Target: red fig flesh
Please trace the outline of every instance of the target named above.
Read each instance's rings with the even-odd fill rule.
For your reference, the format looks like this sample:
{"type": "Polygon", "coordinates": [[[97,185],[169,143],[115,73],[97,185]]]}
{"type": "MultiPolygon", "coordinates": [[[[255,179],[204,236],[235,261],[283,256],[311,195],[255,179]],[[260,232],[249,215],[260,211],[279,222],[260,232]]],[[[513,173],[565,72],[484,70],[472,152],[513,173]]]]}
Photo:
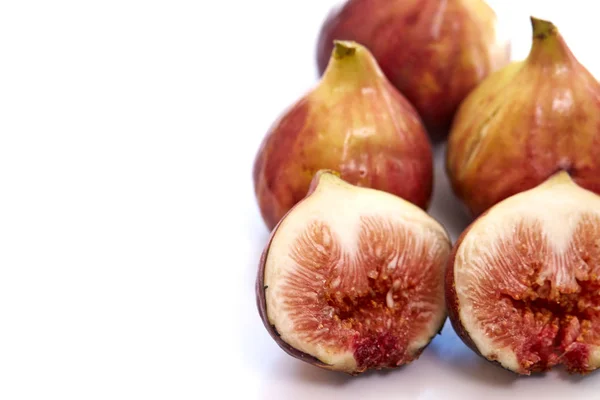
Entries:
{"type": "Polygon", "coordinates": [[[415,107],[432,134],[437,137],[448,128],[461,101],[490,73],[507,64],[510,59],[510,44],[499,32],[496,14],[483,0],[349,0],[340,8],[333,11],[323,25],[318,44],[318,66],[321,73],[325,70],[334,40],[354,40],[366,46],[374,55],[386,76],[415,107]]]}
{"type": "Polygon", "coordinates": [[[421,209],[389,193],[351,185],[330,172],[320,170],[315,177],[310,193],[285,216],[274,230],[262,256],[257,283],[258,307],[266,327],[278,344],[289,354],[323,368],[355,374],[371,369],[393,368],[415,360],[442,326],[445,319],[444,286],[444,266],[450,251],[450,241],[444,229],[421,209]]]}
{"type": "Polygon", "coordinates": [[[386,79],[368,50],[359,44],[348,42],[337,42],[327,72],[317,87],[301,99],[274,124],[263,141],[255,160],[253,175],[255,191],[262,215],[271,230],[289,209],[306,195],[313,175],[320,169],[331,169],[339,172],[342,178],[352,184],[386,191],[399,196],[425,209],[428,207],[432,191],[433,167],[431,145],[419,118],[414,109],[386,79]]]}
{"type": "Polygon", "coordinates": [[[463,233],[454,247],[447,269],[446,288],[449,315],[454,328],[468,346],[483,356],[519,374],[545,371],[563,363],[569,372],[586,373],[600,367],[600,197],[576,185],[566,172],[560,172],[539,186],[511,197],[499,203],[481,216],[463,233]]]}

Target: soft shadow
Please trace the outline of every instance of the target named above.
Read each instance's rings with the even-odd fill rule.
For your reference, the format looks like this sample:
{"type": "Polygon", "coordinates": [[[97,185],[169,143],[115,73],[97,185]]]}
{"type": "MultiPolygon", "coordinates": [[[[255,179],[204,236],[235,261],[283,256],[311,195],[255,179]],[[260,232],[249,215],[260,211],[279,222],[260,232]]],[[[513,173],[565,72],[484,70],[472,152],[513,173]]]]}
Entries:
{"type": "Polygon", "coordinates": [[[431,142],[434,147],[444,144],[447,139],[450,132],[450,127],[442,127],[426,126],[426,130],[431,142]]]}
{"type": "Polygon", "coordinates": [[[439,221],[448,231],[453,241],[455,241],[465,228],[471,223],[473,219],[468,213],[465,206],[462,203],[454,194],[445,168],[445,161],[446,143],[441,143],[434,147],[434,184],[432,201],[428,211],[430,215],[439,221]]]}
{"type": "Polygon", "coordinates": [[[325,370],[325,369],[315,367],[305,362],[297,362],[296,365],[295,378],[305,381],[325,385],[342,385],[362,380],[378,378],[385,378],[388,376],[400,373],[403,369],[407,367],[406,365],[392,369],[374,370],[369,370],[354,376],[341,372],[325,370]]]}
{"type": "Polygon", "coordinates": [[[385,378],[388,376],[399,373],[408,366],[404,365],[393,369],[373,370],[369,370],[357,375],[352,375],[342,372],[329,370],[312,365],[308,362],[302,361],[281,352],[277,357],[273,359],[272,373],[280,378],[317,385],[334,386],[340,386],[363,380],[372,379],[385,378]]]}
{"type": "Polygon", "coordinates": [[[304,382],[318,385],[337,386],[345,385],[355,380],[360,378],[360,376],[353,376],[340,372],[326,370],[296,359],[282,356],[278,361],[274,367],[278,372],[279,376],[286,375],[293,380],[299,380],[304,382]]]}
{"type": "Polygon", "coordinates": [[[261,384],[259,399],[286,399],[293,400],[298,399],[331,397],[337,394],[351,392],[351,383],[360,378],[339,372],[325,370],[294,358],[281,352],[276,357],[272,357],[268,366],[261,375],[261,384]]]}
{"type": "Polygon", "coordinates": [[[515,383],[519,379],[518,375],[503,368],[498,364],[493,363],[486,360],[468,348],[456,334],[453,329],[449,321],[447,321],[441,334],[436,337],[429,346],[428,351],[432,352],[438,358],[440,362],[447,364],[448,367],[464,376],[465,379],[473,380],[497,386],[505,387],[515,383]]]}

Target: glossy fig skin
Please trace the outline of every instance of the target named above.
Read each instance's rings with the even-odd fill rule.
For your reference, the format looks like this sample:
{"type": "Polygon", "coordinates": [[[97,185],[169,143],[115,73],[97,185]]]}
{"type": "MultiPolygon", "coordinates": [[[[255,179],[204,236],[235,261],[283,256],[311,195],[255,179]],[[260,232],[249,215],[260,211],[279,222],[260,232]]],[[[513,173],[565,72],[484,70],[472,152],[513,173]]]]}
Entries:
{"type": "Polygon", "coordinates": [[[475,217],[493,205],[510,196],[538,185],[559,170],[568,171],[576,183],[589,190],[600,193],[600,84],[575,58],[556,27],[549,22],[532,18],[533,36],[532,48],[526,60],[513,63],[489,77],[469,95],[461,105],[453,124],[449,138],[446,157],[446,168],[454,191],[475,217]]]}
{"type": "Polygon", "coordinates": [[[323,24],[317,46],[317,62],[320,73],[325,70],[334,40],[354,40],[366,46],[374,55],[385,74],[396,87],[416,108],[432,136],[437,139],[445,136],[460,102],[490,73],[506,65],[510,61],[511,45],[499,32],[497,17],[494,11],[482,0],[349,0],[340,8],[333,11],[323,24]]]}
{"type": "Polygon", "coordinates": [[[338,171],[343,179],[354,185],[373,188],[392,193],[424,209],[428,207],[432,193],[433,177],[432,148],[419,116],[413,107],[388,81],[367,49],[354,42],[338,42],[326,74],[316,87],[285,112],[271,128],[264,139],[257,154],[253,169],[254,188],[261,212],[267,226],[272,229],[288,210],[305,196],[313,176],[320,168],[338,171]]]}

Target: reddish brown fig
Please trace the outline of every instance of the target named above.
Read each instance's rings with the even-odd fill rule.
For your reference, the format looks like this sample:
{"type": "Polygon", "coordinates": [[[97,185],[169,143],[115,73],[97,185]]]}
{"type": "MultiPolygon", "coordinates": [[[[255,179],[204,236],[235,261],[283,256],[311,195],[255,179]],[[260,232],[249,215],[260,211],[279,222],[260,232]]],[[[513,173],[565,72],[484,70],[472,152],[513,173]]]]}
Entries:
{"type": "Polygon", "coordinates": [[[350,42],[337,42],[327,71],[319,84],[285,113],[272,127],[265,137],[256,157],[253,174],[255,191],[262,215],[268,227],[272,229],[288,210],[306,195],[312,176],[320,169],[332,169],[340,172],[343,179],[355,185],[374,188],[395,194],[425,209],[428,207],[432,191],[433,167],[431,145],[418,116],[413,108],[386,79],[368,50],[358,44],[350,42]]]}
{"type": "Polygon", "coordinates": [[[534,187],[559,170],[567,170],[577,184],[600,194],[600,84],[576,59],[552,22],[532,18],[533,42],[527,60],[513,63],[489,77],[468,96],[461,106],[455,118],[448,142],[446,166],[454,190],[475,217],[494,204],[514,194],[534,187]]]}
{"type": "Polygon", "coordinates": [[[320,34],[317,51],[319,72],[324,72],[334,40],[354,40],[366,46],[374,55],[386,76],[415,107],[432,135],[436,139],[446,135],[454,114],[461,101],[490,73],[510,62],[510,44],[500,31],[496,13],[482,0],[349,0],[341,7],[333,11],[326,20],[320,34]]]}
{"type": "Polygon", "coordinates": [[[284,351],[293,356],[323,368],[357,374],[369,369],[393,368],[414,361],[441,328],[446,317],[444,298],[444,268],[451,247],[447,232],[424,211],[401,198],[382,191],[350,185],[331,172],[321,171],[315,175],[309,194],[291,210],[275,228],[261,258],[256,290],[259,311],[266,328],[284,351]]]}
{"type": "Polygon", "coordinates": [[[575,184],[566,172],[559,172],[539,186],[511,197],[497,204],[477,219],[461,236],[454,247],[448,264],[446,280],[447,305],[453,327],[466,344],[484,357],[520,374],[544,371],[562,363],[569,372],[585,374],[600,367],[600,196],[575,184]]]}

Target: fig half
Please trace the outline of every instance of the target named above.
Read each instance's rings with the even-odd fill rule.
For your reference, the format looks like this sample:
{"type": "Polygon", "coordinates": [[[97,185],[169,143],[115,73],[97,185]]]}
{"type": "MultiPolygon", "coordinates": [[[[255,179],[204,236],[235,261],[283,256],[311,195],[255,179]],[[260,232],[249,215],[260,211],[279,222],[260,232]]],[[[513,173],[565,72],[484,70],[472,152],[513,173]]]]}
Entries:
{"type": "Polygon", "coordinates": [[[452,246],[444,228],[420,208],[394,195],[378,190],[351,185],[331,171],[319,170],[313,179],[308,194],[277,224],[262,255],[256,288],[258,309],[266,328],[282,349],[293,356],[322,368],[340,371],[355,375],[370,369],[393,368],[414,361],[442,327],[446,316],[444,292],[444,267],[452,246]]]}
{"type": "Polygon", "coordinates": [[[450,257],[446,280],[447,301],[450,319],[455,330],[467,345],[489,360],[498,362],[504,367],[519,374],[546,371],[562,363],[570,373],[587,373],[600,367],[600,196],[577,185],[565,171],[556,174],[537,187],[513,196],[497,204],[477,219],[459,238],[450,257]]]}

